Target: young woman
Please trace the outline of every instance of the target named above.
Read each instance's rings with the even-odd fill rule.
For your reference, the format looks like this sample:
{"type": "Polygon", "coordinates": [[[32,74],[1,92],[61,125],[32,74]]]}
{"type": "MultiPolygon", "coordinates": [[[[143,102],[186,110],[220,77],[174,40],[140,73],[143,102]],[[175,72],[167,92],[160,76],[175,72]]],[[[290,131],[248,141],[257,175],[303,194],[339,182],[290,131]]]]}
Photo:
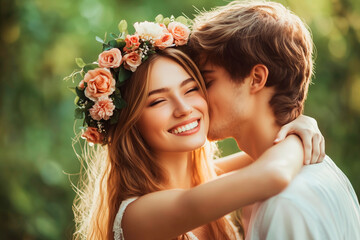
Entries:
{"type": "MultiPolygon", "coordinates": [[[[98,239],[207,239],[241,239],[232,223],[224,216],[239,208],[272,196],[282,191],[301,168],[304,154],[301,141],[295,135],[291,135],[265,152],[257,161],[251,164],[252,160],[244,153],[237,154],[220,161],[213,161],[215,147],[207,139],[209,120],[205,86],[199,70],[187,55],[175,48],[159,48],[158,52],[148,55],[146,60],[137,65],[135,69],[131,69],[136,61],[127,62],[123,59],[124,67],[133,71],[130,78],[120,86],[112,81],[105,81],[106,71],[103,75],[89,76],[103,70],[96,69],[88,72],[78,89],[83,91],[78,104],[86,106],[92,119],[85,119],[89,127],[84,135],[89,141],[104,144],[88,148],[84,157],[86,170],[78,190],[78,195],[74,205],[77,227],[75,238],[98,239]],[[119,92],[128,105],[117,111],[119,92]],[[92,100],[96,103],[90,108],[81,97],[92,100]],[[116,114],[116,123],[108,123],[116,114]],[[91,77],[102,84],[92,83],[91,77]],[[98,134],[106,132],[100,139],[98,134]],[[92,131],[97,126],[96,132],[92,131]]],[[[112,69],[110,73],[115,76],[122,70],[112,69]]],[[[99,57],[99,67],[103,58],[99,57]]],[[[111,63],[117,57],[111,57],[111,63]]]]}

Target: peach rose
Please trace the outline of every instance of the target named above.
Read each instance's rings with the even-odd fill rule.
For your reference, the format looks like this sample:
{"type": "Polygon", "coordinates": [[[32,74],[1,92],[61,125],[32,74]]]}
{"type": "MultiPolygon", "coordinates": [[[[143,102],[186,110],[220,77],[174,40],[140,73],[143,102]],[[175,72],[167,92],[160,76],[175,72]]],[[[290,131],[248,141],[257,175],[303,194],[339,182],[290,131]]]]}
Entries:
{"type": "Polygon", "coordinates": [[[99,67],[106,68],[117,68],[120,66],[122,58],[121,51],[117,48],[112,48],[112,49],[105,51],[103,51],[100,55],[99,53],[98,62],[99,67]]]}
{"type": "Polygon", "coordinates": [[[131,52],[131,53],[124,55],[123,60],[124,61],[124,65],[125,69],[130,70],[133,72],[135,72],[137,68],[141,63],[141,56],[136,52],[131,52]]]}
{"type": "Polygon", "coordinates": [[[190,33],[190,29],[185,25],[179,22],[170,22],[168,26],[168,29],[169,31],[173,36],[175,40],[175,44],[178,46],[180,46],[186,44],[188,40],[190,33]]]}
{"type": "Polygon", "coordinates": [[[169,33],[169,32],[165,24],[161,23],[158,24],[163,28],[163,32],[165,33],[169,33]]]}
{"type": "Polygon", "coordinates": [[[138,49],[138,48],[140,44],[139,39],[139,37],[136,33],[135,35],[127,35],[126,39],[125,37],[126,46],[122,49],[127,53],[135,50],[138,49]]]}
{"type": "Polygon", "coordinates": [[[94,101],[97,101],[99,97],[107,96],[111,95],[115,90],[115,85],[116,83],[111,73],[108,69],[102,68],[97,68],[93,70],[89,70],[85,75],[84,78],[81,83],[80,81],[79,87],[84,86],[85,81],[87,84],[87,86],[85,90],[85,96],[94,101]]]}
{"type": "Polygon", "coordinates": [[[78,86],[79,88],[83,90],[85,88],[84,81],[85,80],[81,80],[78,86]]]}
{"type": "Polygon", "coordinates": [[[155,46],[162,50],[172,45],[174,41],[173,35],[170,33],[164,33],[160,38],[155,41],[155,46]]]}
{"type": "Polygon", "coordinates": [[[97,128],[92,127],[88,127],[84,133],[83,133],[81,137],[84,139],[85,139],[90,143],[95,144],[102,143],[103,141],[103,136],[98,132],[97,128]]]}
{"type": "Polygon", "coordinates": [[[115,108],[115,106],[112,101],[112,100],[106,97],[102,98],[101,98],[91,107],[93,108],[89,109],[90,114],[93,119],[98,121],[102,119],[107,120],[113,115],[113,112],[115,108]]]}

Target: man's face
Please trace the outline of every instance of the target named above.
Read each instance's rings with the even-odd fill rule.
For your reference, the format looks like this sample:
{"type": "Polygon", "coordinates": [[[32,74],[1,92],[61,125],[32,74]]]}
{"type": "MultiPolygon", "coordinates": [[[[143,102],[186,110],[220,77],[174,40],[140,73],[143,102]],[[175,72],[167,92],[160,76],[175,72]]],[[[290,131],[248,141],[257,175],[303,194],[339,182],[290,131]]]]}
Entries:
{"type": "Polygon", "coordinates": [[[209,109],[210,121],[208,137],[211,140],[217,140],[229,137],[234,137],[235,131],[239,132],[247,119],[249,119],[250,105],[248,104],[250,95],[248,89],[247,78],[245,78],[243,83],[236,83],[232,80],[230,75],[223,67],[215,66],[212,64],[207,63],[200,68],[206,83],[209,103],[209,109]]]}

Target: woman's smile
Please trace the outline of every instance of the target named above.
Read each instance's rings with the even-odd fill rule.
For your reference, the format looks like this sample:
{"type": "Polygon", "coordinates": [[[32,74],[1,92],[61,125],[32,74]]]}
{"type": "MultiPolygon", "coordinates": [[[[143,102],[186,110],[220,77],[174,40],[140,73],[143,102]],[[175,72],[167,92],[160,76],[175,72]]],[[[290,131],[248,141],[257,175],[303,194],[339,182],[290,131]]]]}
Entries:
{"type": "Polygon", "coordinates": [[[167,131],[175,135],[180,136],[186,136],[191,135],[198,132],[200,128],[200,119],[190,119],[190,120],[183,122],[177,125],[169,130],[167,131]]]}

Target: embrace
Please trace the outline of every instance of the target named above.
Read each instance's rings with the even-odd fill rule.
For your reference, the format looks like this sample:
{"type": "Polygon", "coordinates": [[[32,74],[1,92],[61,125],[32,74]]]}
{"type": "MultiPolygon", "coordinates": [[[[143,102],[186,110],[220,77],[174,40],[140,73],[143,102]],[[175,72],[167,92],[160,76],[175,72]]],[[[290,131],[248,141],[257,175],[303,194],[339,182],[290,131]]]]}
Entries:
{"type": "Polygon", "coordinates": [[[126,20],[119,23],[120,35],[111,34],[112,40],[97,39],[104,45],[96,63],[86,64],[78,58],[81,78],[76,87],[76,118],[83,119],[85,126],[80,134],[90,144],[85,144],[82,160],[83,173],[78,186],[74,207],[76,227],[74,239],[158,240],[183,239],[195,240],[270,239],[278,240],[335,239],[360,239],[360,209],[358,199],[348,179],[325,153],[325,143],[315,120],[302,114],[313,71],[313,42],[307,26],[295,15],[279,3],[269,2],[245,2],[235,1],[211,11],[199,13],[192,22],[184,17],[168,18],[159,15],[154,22],[134,23],[135,34],[128,34],[126,20]],[[222,158],[216,157],[217,147],[214,141],[234,137],[241,152],[222,158]]]}

